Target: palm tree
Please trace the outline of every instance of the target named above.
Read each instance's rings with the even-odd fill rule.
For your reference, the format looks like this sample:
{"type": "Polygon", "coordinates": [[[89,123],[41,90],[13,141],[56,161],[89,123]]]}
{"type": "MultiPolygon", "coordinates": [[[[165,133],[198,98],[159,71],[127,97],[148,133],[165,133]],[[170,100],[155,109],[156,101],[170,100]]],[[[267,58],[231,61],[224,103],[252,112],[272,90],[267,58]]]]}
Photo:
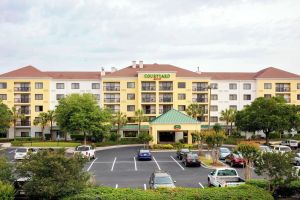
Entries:
{"type": "Polygon", "coordinates": [[[220,119],[221,121],[225,121],[226,123],[226,129],[228,134],[232,132],[233,121],[234,123],[235,121],[236,111],[233,109],[226,109],[221,111],[221,115],[220,119]],[[231,125],[230,132],[229,130],[229,122],[231,125]]]}
{"type": "Polygon", "coordinates": [[[233,131],[233,124],[236,120],[236,116],[237,112],[235,109],[229,109],[232,110],[231,113],[229,120],[230,124],[230,133],[234,132],[233,131]]]}
{"type": "Polygon", "coordinates": [[[39,126],[41,127],[42,137],[43,142],[45,139],[44,134],[44,130],[46,126],[47,126],[49,121],[48,114],[49,113],[43,112],[39,114],[38,118],[35,119],[33,123],[36,126],[40,125],[39,126]]]}
{"type": "Polygon", "coordinates": [[[191,104],[187,107],[186,112],[188,115],[195,119],[197,119],[199,117],[203,116],[204,112],[204,107],[202,105],[198,104],[194,104],[196,103],[192,104],[191,104]]]}
{"type": "Polygon", "coordinates": [[[11,117],[11,122],[13,125],[14,136],[14,140],[16,140],[16,127],[17,121],[20,119],[21,120],[25,118],[25,116],[23,113],[22,115],[19,108],[17,111],[17,109],[14,105],[11,109],[12,119],[11,117]]]}
{"type": "Polygon", "coordinates": [[[53,127],[53,123],[55,119],[55,111],[54,110],[50,110],[47,112],[47,116],[49,123],[50,121],[50,131],[51,139],[54,140],[55,140],[54,134],[52,133],[53,131],[52,132],[53,127]]]}
{"type": "Polygon", "coordinates": [[[127,117],[126,114],[123,113],[119,111],[119,112],[116,113],[112,121],[112,123],[117,125],[117,132],[120,136],[120,131],[122,126],[126,125],[127,121],[127,117]]]}
{"type": "Polygon", "coordinates": [[[135,122],[138,122],[138,135],[140,134],[141,124],[143,122],[147,121],[148,119],[148,117],[144,116],[144,114],[143,110],[139,109],[135,111],[135,118],[134,116],[135,122]]]}

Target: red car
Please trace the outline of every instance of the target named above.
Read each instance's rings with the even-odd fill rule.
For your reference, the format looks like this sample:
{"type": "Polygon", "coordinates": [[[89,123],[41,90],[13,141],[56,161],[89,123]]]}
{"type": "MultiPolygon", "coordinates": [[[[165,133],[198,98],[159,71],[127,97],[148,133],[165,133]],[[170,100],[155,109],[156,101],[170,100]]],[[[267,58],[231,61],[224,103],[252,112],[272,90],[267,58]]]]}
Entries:
{"type": "Polygon", "coordinates": [[[241,154],[232,153],[230,154],[229,155],[225,157],[225,162],[229,164],[230,164],[231,167],[236,166],[245,166],[246,162],[244,158],[243,158],[241,154]]]}

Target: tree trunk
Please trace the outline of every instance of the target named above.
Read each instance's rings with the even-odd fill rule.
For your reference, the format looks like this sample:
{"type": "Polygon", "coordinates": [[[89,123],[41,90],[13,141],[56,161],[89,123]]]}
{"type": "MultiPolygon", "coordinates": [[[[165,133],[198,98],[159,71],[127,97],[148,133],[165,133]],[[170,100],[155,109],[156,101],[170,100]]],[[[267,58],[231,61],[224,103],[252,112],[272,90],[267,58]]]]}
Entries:
{"type": "Polygon", "coordinates": [[[140,130],[141,122],[139,122],[138,125],[138,137],[140,134],[140,130]]]}
{"type": "Polygon", "coordinates": [[[230,125],[230,136],[232,134],[233,128],[233,122],[231,122],[230,125]]]}
{"type": "Polygon", "coordinates": [[[44,131],[44,127],[41,128],[42,134],[42,141],[45,141],[44,131]]]}
{"type": "Polygon", "coordinates": [[[51,119],[50,124],[50,130],[51,140],[54,141],[55,139],[52,129],[53,123],[51,119]]]}
{"type": "Polygon", "coordinates": [[[84,132],[84,145],[86,145],[86,132],[84,132]]]}
{"type": "Polygon", "coordinates": [[[226,129],[228,136],[229,134],[229,123],[230,122],[226,121],[226,129]]]}
{"type": "Polygon", "coordinates": [[[246,160],[246,163],[244,167],[245,167],[245,180],[247,180],[251,179],[251,173],[250,166],[251,168],[250,163],[250,161],[248,160],[246,160]]]}
{"type": "Polygon", "coordinates": [[[65,141],[67,141],[67,132],[64,132],[65,141]]]}
{"type": "Polygon", "coordinates": [[[271,132],[264,132],[266,137],[266,145],[270,144],[269,143],[269,133],[271,132]]]}
{"type": "Polygon", "coordinates": [[[118,128],[117,133],[116,140],[119,141],[120,129],[120,124],[116,125],[118,126],[117,130],[118,128]]]}
{"type": "Polygon", "coordinates": [[[14,126],[13,130],[14,132],[14,141],[16,141],[16,121],[13,122],[14,126]]]}

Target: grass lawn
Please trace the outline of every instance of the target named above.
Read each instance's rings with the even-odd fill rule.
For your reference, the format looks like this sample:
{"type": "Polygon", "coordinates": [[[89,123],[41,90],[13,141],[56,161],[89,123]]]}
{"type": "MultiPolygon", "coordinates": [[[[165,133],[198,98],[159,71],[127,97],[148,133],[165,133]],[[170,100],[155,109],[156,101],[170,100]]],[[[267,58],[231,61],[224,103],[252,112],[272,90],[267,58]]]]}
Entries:
{"type": "Polygon", "coordinates": [[[59,141],[61,142],[33,142],[23,143],[23,146],[28,147],[75,147],[81,144],[82,143],[76,142],[65,142],[59,141]]]}
{"type": "Polygon", "coordinates": [[[220,167],[225,166],[220,162],[219,162],[215,164],[213,164],[213,162],[212,158],[211,158],[204,156],[199,156],[200,161],[204,164],[208,166],[220,167]]]}

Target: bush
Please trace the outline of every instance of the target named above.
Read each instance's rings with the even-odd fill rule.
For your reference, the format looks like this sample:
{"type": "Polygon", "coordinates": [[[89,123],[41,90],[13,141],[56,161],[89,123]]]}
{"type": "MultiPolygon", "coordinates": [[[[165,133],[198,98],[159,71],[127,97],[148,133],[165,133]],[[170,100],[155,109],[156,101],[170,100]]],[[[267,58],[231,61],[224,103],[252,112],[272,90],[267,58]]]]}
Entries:
{"type": "Polygon", "coordinates": [[[18,141],[28,142],[33,141],[40,141],[43,139],[40,137],[16,137],[15,140],[18,141]]]}
{"type": "Polygon", "coordinates": [[[23,142],[21,141],[19,141],[15,140],[17,141],[12,141],[11,144],[13,146],[23,146],[23,142]]]}
{"type": "Polygon", "coordinates": [[[0,142],[2,143],[5,142],[9,142],[13,141],[13,139],[5,138],[0,138],[0,142]]]}
{"type": "Polygon", "coordinates": [[[151,146],[153,147],[151,148],[156,149],[174,149],[174,146],[170,144],[155,144],[151,146]]]}
{"type": "Polygon", "coordinates": [[[2,181],[4,183],[8,183],[12,181],[13,179],[12,173],[13,169],[13,168],[12,164],[8,162],[8,160],[4,157],[0,157],[0,181],[2,181]]]}
{"type": "Polygon", "coordinates": [[[249,179],[251,180],[247,180],[246,183],[250,185],[252,185],[258,187],[262,189],[268,190],[269,185],[269,181],[265,179],[249,179]]]}
{"type": "Polygon", "coordinates": [[[14,198],[15,191],[13,186],[11,184],[5,183],[4,183],[0,181],[0,199],[3,200],[13,200],[14,198]]]}
{"type": "Polygon", "coordinates": [[[280,133],[278,132],[274,132],[269,134],[269,139],[276,139],[280,138],[280,133]]]}
{"type": "MultiPolygon", "coordinates": [[[[84,135],[82,134],[70,134],[71,139],[74,141],[83,141],[84,139],[84,135]]],[[[91,136],[89,135],[87,135],[86,138],[89,142],[91,140],[91,136]]]]}
{"type": "Polygon", "coordinates": [[[230,136],[228,137],[224,140],[224,144],[229,144],[236,145],[240,142],[246,138],[242,137],[234,137],[230,136]]]}
{"type": "Polygon", "coordinates": [[[138,138],[122,138],[118,141],[107,141],[95,143],[95,146],[100,147],[108,146],[119,145],[134,144],[139,144],[141,143],[138,138]]]}
{"type": "Polygon", "coordinates": [[[218,188],[207,188],[203,189],[189,188],[162,189],[154,190],[148,190],[144,191],[140,189],[126,189],[128,188],[117,189],[102,187],[89,188],[83,191],[79,194],[65,198],[65,200],[92,200],[96,199],[101,200],[113,200],[117,199],[124,200],[163,200],[169,199],[170,200],[184,200],[182,199],[193,200],[195,199],[200,200],[222,200],[226,199],[239,200],[272,200],[273,198],[269,193],[259,188],[253,186],[247,185],[243,185],[238,187],[218,188]]]}
{"type": "Polygon", "coordinates": [[[183,144],[182,148],[186,148],[191,149],[195,146],[191,144],[183,144]]]}

